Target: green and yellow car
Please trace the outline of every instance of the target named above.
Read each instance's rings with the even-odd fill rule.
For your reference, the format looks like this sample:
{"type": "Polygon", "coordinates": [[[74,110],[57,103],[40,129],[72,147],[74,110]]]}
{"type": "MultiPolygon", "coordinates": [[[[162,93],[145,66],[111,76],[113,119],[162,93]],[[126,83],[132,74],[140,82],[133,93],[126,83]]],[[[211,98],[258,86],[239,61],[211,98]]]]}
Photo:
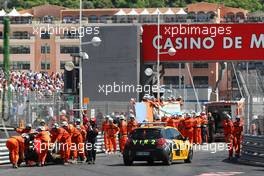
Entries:
{"type": "Polygon", "coordinates": [[[149,125],[149,124],[142,127],[137,128],[130,134],[124,149],[123,156],[123,160],[125,165],[132,165],[134,161],[146,161],[150,164],[153,164],[154,161],[162,161],[166,165],[171,165],[174,161],[178,160],[182,160],[186,163],[191,163],[193,155],[193,150],[192,145],[187,138],[183,137],[181,133],[177,129],[172,127],[158,126],[149,125]]]}

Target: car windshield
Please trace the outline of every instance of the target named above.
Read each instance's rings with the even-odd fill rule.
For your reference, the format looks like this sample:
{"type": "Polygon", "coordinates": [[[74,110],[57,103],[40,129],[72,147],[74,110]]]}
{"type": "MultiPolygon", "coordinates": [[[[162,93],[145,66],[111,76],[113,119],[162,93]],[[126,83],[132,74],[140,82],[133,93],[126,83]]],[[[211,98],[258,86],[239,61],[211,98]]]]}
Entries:
{"type": "Polygon", "coordinates": [[[147,139],[157,139],[162,137],[161,133],[161,129],[137,129],[131,134],[131,138],[134,139],[142,139],[140,140],[147,139]]]}

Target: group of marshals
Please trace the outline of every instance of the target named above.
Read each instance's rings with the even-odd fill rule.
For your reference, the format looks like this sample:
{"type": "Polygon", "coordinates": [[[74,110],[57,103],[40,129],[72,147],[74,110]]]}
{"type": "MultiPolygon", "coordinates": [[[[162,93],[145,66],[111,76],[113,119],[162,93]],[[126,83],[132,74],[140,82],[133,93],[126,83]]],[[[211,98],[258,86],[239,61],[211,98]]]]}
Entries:
{"type": "MultiPolygon", "coordinates": [[[[45,121],[41,121],[39,125],[36,130],[32,130],[31,124],[27,124],[24,129],[17,128],[16,130],[20,135],[11,137],[7,140],[6,145],[9,151],[9,158],[14,168],[18,168],[21,163],[25,160],[29,146],[26,142],[26,137],[27,139],[29,134],[34,136],[34,147],[38,156],[37,162],[38,166],[44,166],[48,152],[48,149],[53,148],[49,145],[58,146],[59,154],[63,163],[63,164],[67,165],[69,163],[69,159],[72,158],[73,159],[72,163],[77,163],[77,159],[80,158],[80,160],[89,164],[95,163],[96,155],[96,150],[95,145],[98,131],[95,119],[93,119],[81,125],[80,119],[76,119],[75,123],[71,124],[64,120],[60,125],[58,123],[54,123],[50,129],[46,125],[45,121]],[[71,147],[74,145],[76,147],[71,147]]],[[[30,157],[26,161],[26,165],[31,166],[30,157]]]]}
{"type": "MultiPolygon", "coordinates": [[[[34,132],[31,128],[31,124],[26,125],[25,129],[15,129],[22,136],[13,136],[7,140],[6,145],[9,150],[10,155],[10,160],[14,168],[18,167],[25,157],[25,152],[28,146],[25,142],[25,134],[34,134],[34,138],[40,142],[42,147],[45,146],[45,148],[41,148],[41,152],[38,152],[38,166],[45,166],[45,161],[48,151],[48,145],[58,144],[69,147],[59,147],[59,153],[64,164],[68,164],[71,157],[76,164],[78,157],[81,161],[85,161],[90,164],[95,163],[96,155],[96,150],[95,145],[98,132],[95,118],[89,121],[85,121],[82,125],[79,118],[72,124],[68,123],[67,120],[63,121],[60,125],[58,123],[54,123],[50,129],[46,126],[45,121],[41,121],[38,128],[34,132]],[[87,143],[91,144],[89,150],[85,147],[87,143]],[[72,150],[71,145],[79,146],[72,150]]],[[[195,144],[202,144],[208,142],[208,125],[210,125],[210,119],[208,122],[208,115],[204,112],[200,113],[188,113],[161,117],[158,115],[154,115],[154,122],[162,122],[166,126],[170,126],[176,128],[181,132],[183,136],[189,138],[190,143],[195,144]]],[[[113,117],[108,115],[104,116],[101,129],[104,140],[105,153],[110,154],[117,152],[117,142],[119,142],[120,152],[123,153],[125,145],[129,135],[132,131],[140,126],[136,119],[134,113],[130,113],[126,118],[123,114],[113,117]]],[[[225,140],[228,144],[229,154],[229,159],[233,158],[233,150],[235,150],[235,156],[239,158],[240,152],[240,147],[242,139],[243,128],[243,124],[240,120],[239,116],[236,117],[236,121],[234,123],[230,115],[227,114],[222,122],[224,129],[225,140]]],[[[30,165],[27,161],[26,165],[30,165]]]]}

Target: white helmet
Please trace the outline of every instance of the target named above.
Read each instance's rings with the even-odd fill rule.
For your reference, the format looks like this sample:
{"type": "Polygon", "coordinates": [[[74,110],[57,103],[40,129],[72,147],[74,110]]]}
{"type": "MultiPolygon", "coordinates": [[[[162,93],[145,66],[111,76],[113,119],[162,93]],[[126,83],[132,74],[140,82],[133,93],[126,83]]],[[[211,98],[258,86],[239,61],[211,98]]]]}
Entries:
{"type": "Polygon", "coordinates": [[[81,122],[81,120],[82,119],[78,118],[74,120],[77,122],[81,122]]]}
{"type": "Polygon", "coordinates": [[[37,131],[45,131],[45,127],[43,126],[39,126],[38,128],[37,126],[37,131]]]}
{"type": "Polygon", "coordinates": [[[62,110],[61,113],[61,115],[66,115],[66,110],[62,110]]]}
{"type": "Polygon", "coordinates": [[[258,116],[257,115],[253,115],[252,120],[257,120],[258,118],[258,116]]]}
{"type": "Polygon", "coordinates": [[[64,121],[60,124],[64,127],[67,127],[68,126],[68,122],[64,121]]]}
{"type": "Polygon", "coordinates": [[[40,123],[46,123],[44,119],[42,119],[41,118],[40,123]]]}
{"type": "Polygon", "coordinates": [[[52,128],[57,128],[55,129],[59,128],[59,124],[58,123],[54,123],[52,128]]]}
{"type": "Polygon", "coordinates": [[[129,114],[130,119],[133,118],[135,118],[134,114],[129,114]]]}
{"type": "Polygon", "coordinates": [[[29,129],[27,128],[32,128],[32,126],[29,122],[27,125],[26,123],[26,128],[29,129]]]}
{"type": "Polygon", "coordinates": [[[120,119],[119,117],[120,120],[125,120],[125,116],[124,115],[120,115],[120,119]]]}

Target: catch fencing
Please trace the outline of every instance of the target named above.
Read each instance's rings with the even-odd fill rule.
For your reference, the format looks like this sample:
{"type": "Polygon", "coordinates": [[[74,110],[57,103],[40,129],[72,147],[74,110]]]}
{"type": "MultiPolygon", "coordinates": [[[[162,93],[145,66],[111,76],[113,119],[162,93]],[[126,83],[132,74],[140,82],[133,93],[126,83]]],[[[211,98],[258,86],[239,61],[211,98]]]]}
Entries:
{"type": "Polygon", "coordinates": [[[67,97],[58,92],[58,93],[43,94],[43,93],[36,91],[31,91],[27,93],[15,92],[11,92],[11,94],[5,96],[5,99],[1,94],[0,111],[0,115],[4,121],[1,120],[0,124],[7,126],[17,127],[21,125],[21,123],[25,124],[30,123],[37,127],[39,119],[43,119],[48,122],[55,116],[59,116],[62,109],[65,109],[67,112],[72,106],[73,108],[73,103],[67,99],[67,97]]]}
{"type": "Polygon", "coordinates": [[[257,136],[249,135],[244,135],[244,137],[242,145],[241,157],[239,161],[243,163],[250,164],[255,164],[264,166],[264,135],[257,136]]]}

